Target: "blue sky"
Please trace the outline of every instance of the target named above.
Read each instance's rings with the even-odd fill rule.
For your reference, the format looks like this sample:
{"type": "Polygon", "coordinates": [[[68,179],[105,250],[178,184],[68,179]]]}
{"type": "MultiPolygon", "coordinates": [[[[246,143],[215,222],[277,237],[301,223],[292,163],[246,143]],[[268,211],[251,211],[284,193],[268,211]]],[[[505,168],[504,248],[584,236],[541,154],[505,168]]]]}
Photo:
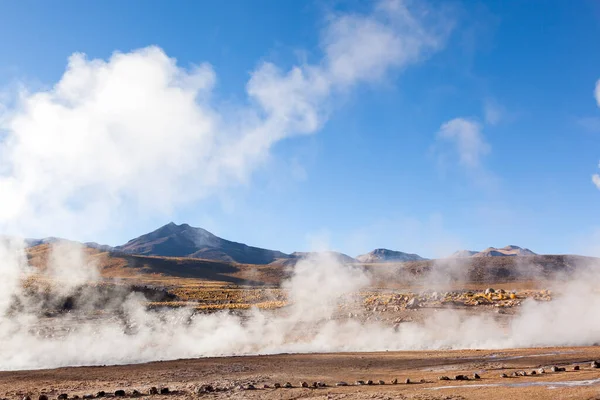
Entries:
{"type": "MultiPolygon", "coordinates": [[[[600,53],[596,38],[600,37],[600,3],[555,1],[495,1],[435,2],[417,5],[434,13],[436,18],[423,20],[421,28],[435,32],[436,42],[408,61],[395,64],[379,76],[348,83],[340,79],[318,108],[326,115],[311,132],[291,135],[273,141],[258,161],[244,167],[244,178],[202,186],[201,193],[181,202],[165,200],[166,206],[137,213],[136,195],[117,187],[120,213],[106,212],[110,222],[95,230],[62,229],[60,219],[42,226],[17,228],[26,235],[68,235],[76,239],[118,244],[170,221],[203,227],[226,239],[288,252],[326,246],[354,256],[379,247],[417,253],[427,257],[443,256],[461,248],[475,249],[516,244],[540,253],[580,253],[600,256],[600,191],[592,182],[600,157],[600,110],[593,93],[600,76],[600,53]]],[[[372,14],[375,3],[352,1],[321,2],[231,1],[223,2],[112,1],[51,3],[39,1],[4,2],[0,4],[0,100],[7,115],[24,111],[15,105],[15,92],[26,87],[29,93],[49,91],[64,75],[68,58],[74,53],[85,53],[88,60],[109,60],[115,50],[125,54],[154,45],[185,69],[207,62],[216,76],[212,97],[220,110],[249,104],[246,87],[256,68],[266,61],[286,71],[296,65],[321,65],[323,57],[323,34],[335,16],[372,14]]],[[[200,168],[170,194],[197,186],[206,169],[200,168]]],[[[81,199],[70,193],[60,207],[75,208],[81,199]]],[[[157,197],[160,188],[148,196],[157,197]]]]}

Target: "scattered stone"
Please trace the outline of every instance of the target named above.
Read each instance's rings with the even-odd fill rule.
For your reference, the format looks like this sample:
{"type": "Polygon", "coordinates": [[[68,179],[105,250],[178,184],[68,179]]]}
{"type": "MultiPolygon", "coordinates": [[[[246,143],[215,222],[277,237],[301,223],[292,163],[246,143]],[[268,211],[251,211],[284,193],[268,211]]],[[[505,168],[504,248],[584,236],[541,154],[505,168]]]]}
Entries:
{"type": "Polygon", "coordinates": [[[440,376],[438,379],[441,381],[448,381],[451,379],[447,376],[440,376]]]}
{"type": "Polygon", "coordinates": [[[505,373],[503,373],[499,376],[501,376],[501,378],[508,378],[508,375],[505,373]]]}
{"type": "Polygon", "coordinates": [[[545,369],[544,368],[540,368],[537,370],[538,374],[543,374],[545,373],[545,369]]]}
{"type": "Polygon", "coordinates": [[[317,382],[313,382],[311,386],[313,388],[317,388],[318,387],[318,383],[317,382]]]}
{"type": "Polygon", "coordinates": [[[368,380],[367,383],[367,385],[373,385],[373,381],[372,380],[368,380]]]}
{"type": "Polygon", "coordinates": [[[536,370],[532,370],[530,373],[530,375],[536,375],[537,373],[537,371],[536,370]]]}
{"type": "Polygon", "coordinates": [[[256,387],[252,384],[248,384],[245,388],[245,390],[256,390],[256,387]]]}
{"type": "Polygon", "coordinates": [[[378,383],[380,385],[385,385],[385,381],[383,380],[379,380],[378,383]]]}
{"type": "Polygon", "coordinates": [[[293,386],[290,382],[286,382],[284,386],[286,388],[293,388],[293,386]]]}
{"type": "Polygon", "coordinates": [[[477,380],[482,378],[479,376],[481,375],[479,375],[476,373],[474,373],[473,376],[473,378],[477,380]]]}
{"type": "Polygon", "coordinates": [[[592,367],[590,368],[600,368],[600,361],[592,361],[590,366],[592,367]]]}
{"type": "Polygon", "coordinates": [[[327,384],[323,382],[317,382],[317,386],[320,387],[327,387],[327,384]]]}
{"type": "Polygon", "coordinates": [[[124,390],[116,390],[114,393],[115,397],[124,397],[126,394],[124,390]]]}
{"type": "Polygon", "coordinates": [[[103,391],[99,391],[96,395],[96,397],[101,398],[101,397],[105,397],[106,395],[107,394],[103,391]]]}
{"type": "Polygon", "coordinates": [[[39,394],[38,400],[48,400],[48,399],[47,395],[43,394],[41,394],[40,396],[39,394]]]}
{"type": "Polygon", "coordinates": [[[264,384],[263,387],[265,389],[270,389],[270,386],[268,384],[264,384]]]}
{"type": "Polygon", "coordinates": [[[91,394],[85,394],[84,396],[83,394],[83,399],[88,400],[88,399],[92,399],[95,397],[91,394]]]}
{"type": "Polygon", "coordinates": [[[361,380],[358,380],[354,383],[357,385],[365,385],[365,381],[361,380]]]}
{"type": "Polygon", "coordinates": [[[31,397],[27,395],[23,397],[22,400],[31,400],[31,397]]]}
{"type": "Polygon", "coordinates": [[[391,384],[395,385],[398,384],[398,380],[399,379],[395,378],[391,381],[391,384]]]}
{"type": "Polygon", "coordinates": [[[487,288],[484,293],[485,295],[489,295],[495,293],[495,290],[492,288],[487,288]]]}
{"type": "Polygon", "coordinates": [[[134,389],[132,392],[132,396],[137,397],[141,395],[141,391],[140,393],[139,391],[134,389]]]}
{"type": "Polygon", "coordinates": [[[338,382],[337,381],[336,386],[348,386],[348,384],[347,383],[342,381],[343,382],[338,382]]]}
{"type": "Polygon", "coordinates": [[[554,372],[562,372],[566,371],[566,368],[556,367],[558,366],[552,366],[551,371],[554,372]]]}
{"type": "Polygon", "coordinates": [[[420,382],[421,383],[426,383],[426,380],[425,379],[421,379],[420,382]]]}
{"type": "Polygon", "coordinates": [[[580,370],[580,366],[577,365],[573,367],[574,372],[575,371],[579,371],[580,370]]]}
{"type": "Polygon", "coordinates": [[[465,375],[456,375],[454,379],[457,380],[469,380],[469,378],[465,375]]]}
{"type": "Polygon", "coordinates": [[[301,387],[306,388],[310,387],[309,386],[307,382],[302,381],[301,384],[300,382],[301,387]]]}
{"type": "Polygon", "coordinates": [[[80,397],[78,395],[74,395],[73,398],[74,400],[78,400],[80,397]]]}
{"type": "MultiPolygon", "coordinates": [[[[199,394],[210,393],[215,391],[214,387],[212,385],[208,384],[204,384],[197,388],[196,393],[199,394]]],[[[153,389],[155,389],[154,387],[153,389]]]]}
{"type": "Polygon", "coordinates": [[[420,304],[418,298],[414,297],[408,301],[406,307],[406,308],[410,309],[414,309],[418,308],[420,304]]]}
{"type": "Polygon", "coordinates": [[[279,383],[275,383],[274,386],[274,388],[281,388],[281,384],[279,383]]]}
{"type": "Polygon", "coordinates": [[[408,377],[405,381],[405,384],[411,384],[411,381],[408,377]]]}
{"type": "Polygon", "coordinates": [[[169,388],[168,387],[164,387],[160,389],[160,394],[162,395],[169,394],[170,392],[169,388]]]}
{"type": "Polygon", "coordinates": [[[68,399],[68,394],[64,393],[63,393],[59,395],[58,396],[58,400],[64,400],[68,399]]]}

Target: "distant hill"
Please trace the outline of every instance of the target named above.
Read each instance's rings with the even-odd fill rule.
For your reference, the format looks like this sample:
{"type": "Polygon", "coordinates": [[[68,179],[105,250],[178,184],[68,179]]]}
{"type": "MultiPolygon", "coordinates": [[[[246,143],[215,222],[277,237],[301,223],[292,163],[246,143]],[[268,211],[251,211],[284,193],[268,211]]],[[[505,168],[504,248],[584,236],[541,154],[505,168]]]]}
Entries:
{"type": "Polygon", "coordinates": [[[480,252],[468,250],[461,250],[454,253],[449,257],[453,258],[478,257],[516,256],[532,256],[537,254],[526,248],[522,248],[518,246],[513,245],[509,245],[502,248],[498,248],[490,247],[480,252]]]}
{"type": "Polygon", "coordinates": [[[278,251],[271,250],[248,246],[244,244],[230,241],[220,238],[201,228],[196,228],[186,224],[178,225],[172,222],[154,231],[131,240],[125,244],[114,248],[115,251],[131,254],[171,257],[185,257],[248,264],[268,264],[278,259],[287,259],[291,256],[278,251]]]}
{"type": "Polygon", "coordinates": [[[360,255],[355,258],[360,262],[365,263],[374,263],[397,262],[414,261],[425,260],[425,259],[416,254],[407,253],[398,251],[389,250],[389,249],[380,248],[372,251],[366,254],[360,255]]]}

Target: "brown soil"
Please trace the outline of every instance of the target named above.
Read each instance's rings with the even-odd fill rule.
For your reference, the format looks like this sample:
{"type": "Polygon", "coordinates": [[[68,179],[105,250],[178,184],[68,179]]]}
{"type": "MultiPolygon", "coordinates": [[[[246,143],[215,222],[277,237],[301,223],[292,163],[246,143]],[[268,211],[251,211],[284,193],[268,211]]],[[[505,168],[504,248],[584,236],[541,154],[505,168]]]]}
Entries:
{"type": "Polygon", "coordinates": [[[110,394],[122,388],[130,398],[134,389],[140,391],[144,398],[195,398],[197,388],[206,383],[224,391],[200,395],[209,398],[295,399],[463,399],[592,399],[600,390],[600,369],[591,369],[590,360],[600,359],[600,347],[577,348],[548,348],[493,351],[489,350],[311,354],[209,358],[120,366],[63,368],[52,370],[0,372],[0,396],[18,400],[28,393],[35,400],[40,393],[46,393],[50,399],[56,399],[60,393],[67,393],[70,398],[105,391],[110,394]],[[530,376],[500,378],[501,373],[509,375],[516,371],[531,371],[541,367],[546,368],[547,373],[530,376]],[[170,395],[148,395],[148,389],[154,386],[170,388],[170,395]],[[323,381],[329,387],[316,389],[300,387],[302,382],[323,381]],[[295,387],[290,389],[274,389],[272,384],[290,382],[295,387]],[[375,384],[362,386],[354,385],[357,380],[373,380],[375,384]],[[554,365],[565,367],[567,371],[552,373],[549,368],[554,365]],[[460,374],[468,375],[469,381],[455,381],[454,377],[460,374]],[[347,381],[348,387],[335,387],[336,382],[347,381]],[[449,376],[451,381],[439,381],[439,376],[449,376]],[[245,390],[248,384],[254,384],[257,390],[245,390]],[[478,373],[482,379],[474,380],[473,373],[478,373]],[[581,371],[573,371],[574,365],[580,365],[581,371]],[[573,386],[560,386],[566,382],[571,382],[573,386]],[[398,379],[398,385],[391,384],[393,379],[398,379]],[[378,380],[384,380],[386,385],[379,385],[378,380]],[[405,384],[407,377],[413,383],[405,384]],[[271,387],[264,390],[265,383],[271,387]]]}

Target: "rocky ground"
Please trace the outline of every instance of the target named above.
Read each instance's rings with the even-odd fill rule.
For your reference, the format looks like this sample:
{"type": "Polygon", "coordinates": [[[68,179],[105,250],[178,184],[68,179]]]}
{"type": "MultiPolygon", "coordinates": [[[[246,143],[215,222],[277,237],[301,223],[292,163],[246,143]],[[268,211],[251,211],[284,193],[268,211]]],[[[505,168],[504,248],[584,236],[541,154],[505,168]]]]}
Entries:
{"type": "Polygon", "coordinates": [[[154,399],[227,398],[274,399],[490,399],[594,399],[600,391],[600,369],[592,362],[600,358],[600,347],[580,348],[546,348],[497,351],[441,351],[283,355],[213,358],[159,362],[137,365],[66,368],[52,370],[0,372],[0,397],[20,400],[28,396],[32,399],[72,399],[116,397],[154,399]]]}

